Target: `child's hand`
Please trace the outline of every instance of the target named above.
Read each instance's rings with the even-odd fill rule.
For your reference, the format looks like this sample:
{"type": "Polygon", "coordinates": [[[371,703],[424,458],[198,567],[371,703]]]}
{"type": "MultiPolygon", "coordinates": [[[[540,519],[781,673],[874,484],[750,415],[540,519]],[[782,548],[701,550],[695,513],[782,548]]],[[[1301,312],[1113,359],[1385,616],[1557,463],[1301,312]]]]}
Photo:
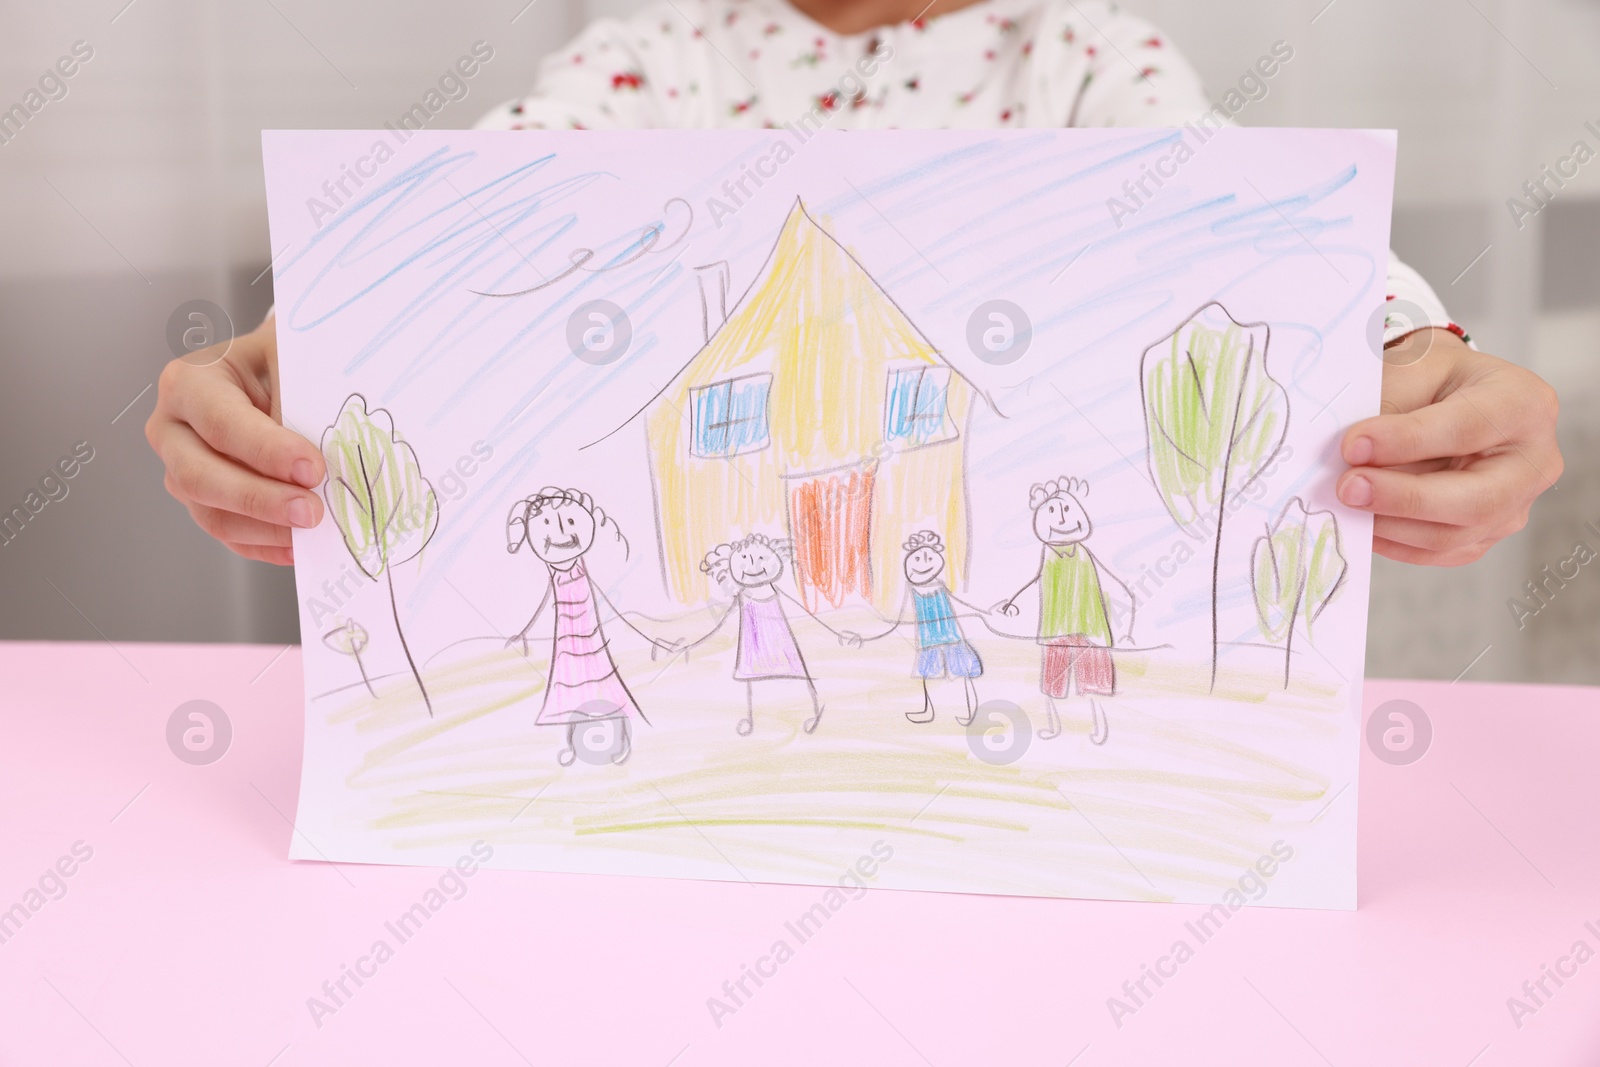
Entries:
{"type": "Polygon", "coordinates": [[[1342,455],[1354,468],[1340,477],[1336,492],[1343,504],[1375,514],[1373,551],[1400,562],[1455,567],[1478,560],[1497,541],[1525,527],[1533,500],[1560,477],[1564,465],[1556,441],[1558,402],[1555,391],[1538,376],[1508,362],[1474,351],[1449,330],[1431,329],[1413,334],[1385,354],[1381,415],[1355,424],[1343,438],[1342,455]]]}
{"type": "Polygon", "coordinates": [[[278,423],[275,320],[270,318],[254,332],[234,338],[225,357],[207,365],[221,346],[171,361],[160,374],[157,404],[145,427],[147,439],[166,466],[165,488],[188,510],[202,529],[245,558],[286,565],[293,562],[289,527],[312,528],[322,519],[323,504],[313,490],[325,477],[325,463],[316,446],[278,423]]]}

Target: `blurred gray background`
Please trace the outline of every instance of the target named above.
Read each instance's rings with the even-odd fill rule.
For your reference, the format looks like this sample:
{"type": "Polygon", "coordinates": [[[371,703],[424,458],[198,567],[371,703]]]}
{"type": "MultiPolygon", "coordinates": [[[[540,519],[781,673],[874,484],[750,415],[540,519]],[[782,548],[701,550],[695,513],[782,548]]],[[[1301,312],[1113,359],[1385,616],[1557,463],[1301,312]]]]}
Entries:
{"type": "MultiPolygon", "coordinates": [[[[80,441],[94,457],[14,540],[0,547],[0,639],[294,642],[297,638],[292,574],[236,558],[201,534],[162,490],[160,465],[143,440],[171,312],[187,299],[211,299],[248,330],[271,304],[259,130],[279,127],[376,128],[408,108],[477,39],[491,43],[496,56],[434,123],[457,128],[530,85],[537,60],[595,16],[632,11],[634,0],[391,0],[383,4],[279,0],[71,0],[57,4],[8,4],[0,15],[0,110],[12,105],[78,40],[95,54],[0,152],[0,512],[10,511],[80,441]]],[[[1297,54],[1243,118],[1248,125],[1391,127],[1402,131],[1394,246],[1429,279],[1483,348],[1536,370],[1561,391],[1567,474],[1536,508],[1531,526],[1468,569],[1426,570],[1376,561],[1368,669],[1371,676],[1600,683],[1600,560],[1586,567],[1520,630],[1507,602],[1582,541],[1599,551],[1600,469],[1600,159],[1590,163],[1542,213],[1519,230],[1505,202],[1581,139],[1600,150],[1600,66],[1600,5],[1593,0],[1133,0],[1198,66],[1216,98],[1279,38],[1297,54]]]]}

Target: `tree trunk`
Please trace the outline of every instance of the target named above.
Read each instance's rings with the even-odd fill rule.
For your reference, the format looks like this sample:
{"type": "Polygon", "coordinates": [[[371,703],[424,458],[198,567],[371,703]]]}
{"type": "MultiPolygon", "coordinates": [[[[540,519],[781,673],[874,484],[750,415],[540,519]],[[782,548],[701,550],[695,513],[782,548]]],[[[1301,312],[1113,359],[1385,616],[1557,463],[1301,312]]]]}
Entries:
{"type": "Polygon", "coordinates": [[[387,579],[396,631],[410,667],[426,705],[430,717],[434,717],[430,698],[406,641],[400,621],[392,574],[392,566],[385,566],[385,572],[387,579]]]}
{"type": "Polygon", "coordinates": [[[1223,503],[1218,510],[1218,520],[1216,530],[1211,595],[1212,647],[1210,691],[1214,693],[1218,669],[1219,639],[1218,609],[1217,604],[1224,521],[1226,510],[1226,493],[1227,479],[1225,473],[1223,481],[1223,503]]]}
{"type": "Polygon", "coordinates": [[[1290,682],[1292,645],[1294,624],[1294,616],[1291,615],[1285,647],[1284,690],[1287,691],[1290,682]]]}
{"type": "Polygon", "coordinates": [[[1300,607],[1303,601],[1304,595],[1302,582],[1301,590],[1297,592],[1288,622],[1288,628],[1286,637],[1285,650],[1284,689],[1286,692],[1289,687],[1291,675],[1291,661],[1293,634],[1300,607]]]}

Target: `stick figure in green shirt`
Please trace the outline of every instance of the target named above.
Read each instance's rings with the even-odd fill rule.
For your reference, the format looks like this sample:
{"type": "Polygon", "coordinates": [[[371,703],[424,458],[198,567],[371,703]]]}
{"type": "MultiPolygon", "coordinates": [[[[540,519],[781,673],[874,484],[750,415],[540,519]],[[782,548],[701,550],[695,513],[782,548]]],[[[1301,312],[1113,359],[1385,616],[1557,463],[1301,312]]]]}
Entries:
{"type": "Polygon", "coordinates": [[[1088,494],[1089,484],[1074,478],[1064,478],[1032,486],[1030,493],[1034,531],[1042,546],[1039,568],[1031,580],[995,609],[1006,616],[1017,616],[1016,598],[1035,584],[1039,585],[1040,609],[1037,639],[1043,650],[1041,689],[1047,699],[1048,723],[1038,734],[1045,740],[1060,735],[1061,725],[1055,701],[1068,698],[1073,688],[1089,698],[1093,723],[1091,742],[1103,745],[1108,735],[1108,723],[1098,698],[1115,695],[1114,634],[1124,644],[1130,644],[1135,603],[1130,589],[1101,565],[1085,543],[1094,529],[1081,499],[1088,494]]]}

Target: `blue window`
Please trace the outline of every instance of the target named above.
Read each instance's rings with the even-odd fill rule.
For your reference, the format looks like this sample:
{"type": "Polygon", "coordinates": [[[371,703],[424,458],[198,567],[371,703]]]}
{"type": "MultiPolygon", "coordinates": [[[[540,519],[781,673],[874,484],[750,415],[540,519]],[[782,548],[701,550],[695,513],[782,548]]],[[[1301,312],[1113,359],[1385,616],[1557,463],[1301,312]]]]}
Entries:
{"type": "Polygon", "coordinates": [[[946,416],[950,371],[948,367],[925,366],[890,370],[886,411],[885,433],[887,440],[919,445],[944,440],[951,436],[947,426],[946,416]]]}
{"type": "Polygon", "coordinates": [[[727,457],[766,448],[770,442],[768,406],[772,374],[758,374],[724,381],[691,391],[692,421],[692,455],[708,458],[727,457]]]}

